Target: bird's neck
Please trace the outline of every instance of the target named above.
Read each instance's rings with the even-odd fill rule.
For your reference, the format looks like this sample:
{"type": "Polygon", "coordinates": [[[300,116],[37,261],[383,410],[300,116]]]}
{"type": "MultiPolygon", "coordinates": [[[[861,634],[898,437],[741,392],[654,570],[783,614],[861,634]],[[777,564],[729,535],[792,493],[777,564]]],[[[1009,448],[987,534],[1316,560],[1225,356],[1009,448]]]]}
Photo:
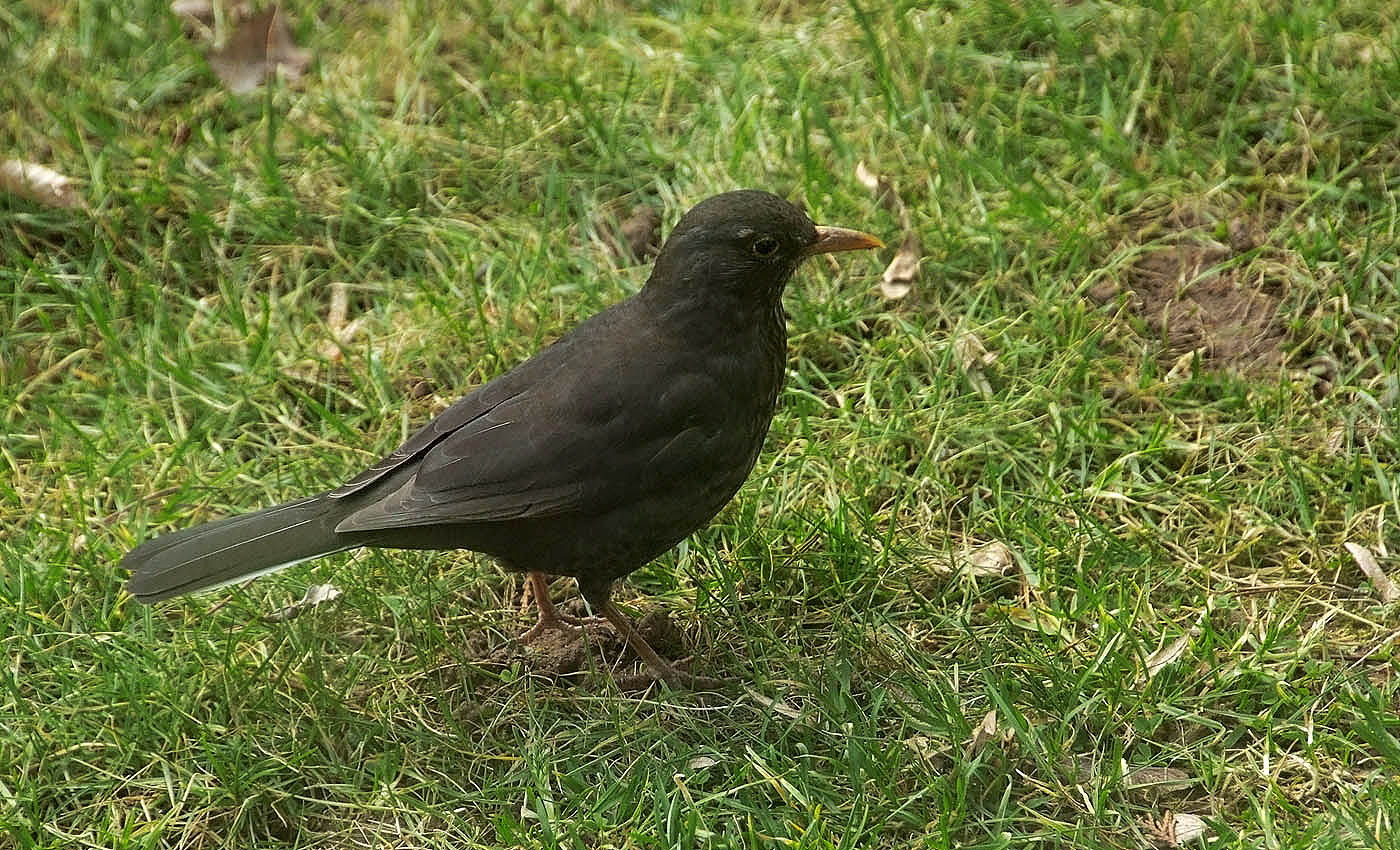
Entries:
{"type": "Polygon", "coordinates": [[[782,358],[786,340],[786,318],[780,300],[756,299],[750,294],[735,294],[722,291],[693,290],[684,297],[649,285],[636,296],[645,303],[659,327],[665,328],[667,333],[691,340],[693,345],[704,347],[758,345],[773,357],[782,358]]]}

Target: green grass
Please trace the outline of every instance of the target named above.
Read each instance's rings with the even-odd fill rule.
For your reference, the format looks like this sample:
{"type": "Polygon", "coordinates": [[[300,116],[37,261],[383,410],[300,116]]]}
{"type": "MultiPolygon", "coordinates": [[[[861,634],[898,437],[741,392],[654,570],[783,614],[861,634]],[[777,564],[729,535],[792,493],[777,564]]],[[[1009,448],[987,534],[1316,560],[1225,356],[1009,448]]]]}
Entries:
{"type": "Polygon", "coordinates": [[[1141,848],[1168,811],[1205,817],[1212,848],[1388,848],[1400,845],[1400,626],[1341,545],[1363,543],[1400,579],[1399,414],[1400,30],[1389,2],[976,3],[815,5],[764,0],[687,4],[292,3],[291,20],[317,61],[303,82],[228,96],[163,3],[27,2],[0,7],[0,154],[42,162],[80,179],[88,211],[56,211],[0,195],[0,466],[0,847],[958,847],[1141,848]],[[885,303],[876,288],[885,255],[810,264],[789,289],[791,377],[756,474],[716,522],[618,588],[633,611],[664,606],[684,628],[700,672],[748,679],[752,694],[618,693],[604,675],[576,687],[475,662],[519,629],[518,583],[475,555],[378,552],[334,557],[238,588],[143,608],[125,595],[116,561],[149,535],[337,484],[397,444],[410,428],[646,279],[606,249],[606,220],[645,200],[668,220],[710,193],[750,185],[804,198],[816,219],[898,237],[896,220],[853,177],[860,159],[898,182],[927,255],[913,296],[885,303]],[[1265,238],[1229,259],[1233,273],[1279,296],[1288,370],[1248,376],[1211,368],[1177,380],[1151,327],[1124,307],[1083,297],[1181,235],[1221,240],[1234,220],[1252,221],[1265,238]],[[967,576],[957,553],[992,540],[1009,545],[1016,563],[1006,574],[967,576]],[[283,624],[261,619],[324,580],[345,590],[340,601],[283,624]],[[345,283],[360,331],[337,350],[326,317],[333,284],[345,283]],[[960,351],[971,333],[996,359],[971,374],[960,351]],[[1148,657],[1186,634],[1182,656],[1149,678],[1148,657]],[[1181,782],[1142,788],[1137,770],[1165,768],[1181,782]],[[973,731],[994,709],[997,733],[972,747],[973,731]]]}

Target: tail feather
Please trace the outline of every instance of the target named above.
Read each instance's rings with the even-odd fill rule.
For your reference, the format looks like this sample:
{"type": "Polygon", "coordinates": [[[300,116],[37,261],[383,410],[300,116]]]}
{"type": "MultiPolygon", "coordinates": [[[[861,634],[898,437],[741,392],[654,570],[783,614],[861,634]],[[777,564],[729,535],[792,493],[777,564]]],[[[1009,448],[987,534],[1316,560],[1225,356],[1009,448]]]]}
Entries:
{"type": "Polygon", "coordinates": [[[214,588],[288,567],[296,563],[362,545],[362,536],[339,535],[334,528],[346,513],[344,504],[321,495],[177,531],[142,544],[122,558],[121,566],[133,573],[126,587],[139,601],[148,603],[183,594],[214,588]]]}

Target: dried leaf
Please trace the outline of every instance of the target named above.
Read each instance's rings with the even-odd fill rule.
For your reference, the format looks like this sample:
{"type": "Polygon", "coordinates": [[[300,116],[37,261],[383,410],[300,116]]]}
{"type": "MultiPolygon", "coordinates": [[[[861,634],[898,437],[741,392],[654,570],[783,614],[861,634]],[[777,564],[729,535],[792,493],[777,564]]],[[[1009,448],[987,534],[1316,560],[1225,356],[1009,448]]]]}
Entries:
{"type": "Polygon", "coordinates": [[[902,201],[895,192],[892,182],[886,177],[870,171],[863,159],[856,164],[856,178],[861,184],[875,193],[877,201],[888,210],[898,216],[902,217],[906,214],[902,201]]]}
{"type": "Polygon", "coordinates": [[[631,215],[619,227],[613,250],[620,256],[642,261],[658,253],[660,243],[659,234],[661,219],[660,213],[652,207],[638,204],[632,211],[631,215]]]}
{"type": "Polygon", "coordinates": [[[863,160],[856,165],[856,177],[859,182],[876,194],[877,202],[896,215],[904,232],[899,249],[882,276],[881,290],[886,299],[897,300],[906,297],[912,289],[913,282],[918,273],[922,247],[918,234],[913,228],[908,210],[889,179],[870,170],[863,160]]]}
{"type": "Polygon", "coordinates": [[[1173,834],[1178,847],[1203,838],[1207,828],[1204,820],[1197,815],[1186,813],[1177,813],[1172,815],[1173,834]]]}
{"type": "Polygon", "coordinates": [[[1358,566],[1371,582],[1382,602],[1388,605],[1400,599],[1400,588],[1387,575],[1382,569],[1372,553],[1367,547],[1348,541],[1343,544],[1358,566]]]}
{"type": "Polygon", "coordinates": [[[996,576],[1005,575],[1015,567],[1014,553],[1006,544],[1000,541],[993,541],[965,552],[959,560],[961,571],[967,575],[975,577],[996,576]]]}
{"type": "Polygon", "coordinates": [[[171,4],[171,10],[178,16],[199,23],[206,27],[213,27],[215,20],[215,10],[212,0],[175,0],[171,4]]]}
{"type": "Polygon", "coordinates": [[[13,159],[0,162],[0,190],[21,196],[46,206],[69,209],[81,207],[82,203],[72,179],[45,166],[13,159]]]}
{"type": "Polygon", "coordinates": [[[1187,772],[1177,768],[1165,767],[1143,767],[1131,771],[1124,775],[1123,782],[1125,787],[1130,789],[1151,788],[1162,790],[1177,790],[1190,784],[1192,779],[1187,772]]]}
{"type": "Polygon", "coordinates": [[[346,326],[348,313],[348,286],[343,282],[332,282],[331,289],[331,298],[328,312],[327,323],[333,334],[339,337],[346,326]]]}
{"type": "Polygon", "coordinates": [[[1178,660],[1190,643],[1191,636],[1189,632],[1184,634],[1168,645],[1162,646],[1148,656],[1146,660],[1146,674],[1149,679],[1153,678],[1168,665],[1178,660]]]}
{"type": "Polygon", "coordinates": [[[327,316],[327,324],[332,336],[320,346],[320,355],[327,360],[337,361],[341,358],[344,347],[357,335],[363,324],[363,317],[347,322],[349,305],[347,285],[343,282],[333,282],[331,288],[331,296],[327,316]]]}
{"type": "Polygon", "coordinates": [[[302,599],[290,605],[265,615],[263,619],[268,622],[282,622],[292,619],[308,609],[336,599],[341,595],[341,591],[331,584],[318,584],[308,587],[302,599]]]}
{"type": "Polygon", "coordinates": [[[1167,384],[1179,383],[1188,379],[1195,374],[1195,363],[1204,362],[1207,354],[1205,348],[1198,348],[1184,353],[1176,358],[1164,379],[1167,384]]]}
{"type": "Polygon", "coordinates": [[[793,720],[803,720],[810,723],[810,718],[805,717],[802,712],[783,701],[770,698],[750,687],[743,688],[747,695],[756,702],[775,713],[793,720]]]}
{"type": "Polygon", "coordinates": [[[278,6],[272,6],[238,25],[224,46],[210,54],[209,63],[222,82],[234,93],[242,94],[257,88],[270,73],[280,71],[290,79],[298,79],[310,63],[311,53],[296,46],[284,14],[278,6]]]}
{"type": "Polygon", "coordinates": [[[1203,839],[1206,832],[1206,825],[1203,819],[1196,815],[1183,813],[1174,813],[1167,811],[1159,822],[1148,817],[1143,825],[1145,832],[1154,846],[1164,848],[1175,848],[1203,839]]]}
{"type": "Polygon", "coordinates": [[[1014,626],[1030,631],[1067,640],[1073,638],[1059,617],[1039,606],[1025,607],[1014,605],[992,605],[991,610],[1003,613],[1014,626]]]}
{"type": "Polygon", "coordinates": [[[909,229],[904,236],[894,258],[886,269],[882,277],[881,292],[887,299],[896,300],[907,296],[912,289],[912,283],[918,272],[920,261],[921,244],[917,233],[909,229]]]}
{"type": "Polygon", "coordinates": [[[938,754],[930,739],[924,735],[914,735],[904,741],[904,744],[923,760],[932,762],[938,754]]]}
{"type": "Polygon", "coordinates": [[[985,747],[986,743],[996,737],[998,725],[996,712],[994,708],[984,716],[978,727],[974,730],[967,749],[968,754],[975,754],[979,752],[985,747]]]}
{"type": "Polygon", "coordinates": [[[985,398],[990,398],[994,393],[992,388],[983,371],[983,367],[989,365],[995,361],[997,355],[989,353],[978,336],[971,332],[962,332],[953,340],[954,352],[960,365],[974,390],[985,398]]]}

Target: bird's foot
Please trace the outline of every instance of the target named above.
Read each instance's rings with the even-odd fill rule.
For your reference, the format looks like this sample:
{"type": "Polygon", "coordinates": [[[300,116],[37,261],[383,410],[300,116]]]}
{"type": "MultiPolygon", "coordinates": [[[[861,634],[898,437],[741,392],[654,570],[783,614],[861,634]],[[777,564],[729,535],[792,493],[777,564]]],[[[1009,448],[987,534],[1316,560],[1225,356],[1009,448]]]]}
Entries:
{"type": "Polygon", "coordinates": [[[560,612],[553,603],[549,595],[547,576],[542,573],[532,571],[528,574],[526,588],[522,600],[522,610],[533,601],[539,612],[537,623],[519,637],[520,644],[529,644],[548,631],[558,631],[573,637],[583,634],[588,627],[608,622],[604,617],[576,617],[560,612]]]}
{"type": "Polygon", "coordinates": [[[554,611],[547,615],[542,611],[540,617],[532,627],[518,637],[518,642],[526,646],[549,631],[558,631],[573,637],[584,634],[589,627],[605,624],[609,622],[603,617],[586,617],[580,618],[554,611]]]}

